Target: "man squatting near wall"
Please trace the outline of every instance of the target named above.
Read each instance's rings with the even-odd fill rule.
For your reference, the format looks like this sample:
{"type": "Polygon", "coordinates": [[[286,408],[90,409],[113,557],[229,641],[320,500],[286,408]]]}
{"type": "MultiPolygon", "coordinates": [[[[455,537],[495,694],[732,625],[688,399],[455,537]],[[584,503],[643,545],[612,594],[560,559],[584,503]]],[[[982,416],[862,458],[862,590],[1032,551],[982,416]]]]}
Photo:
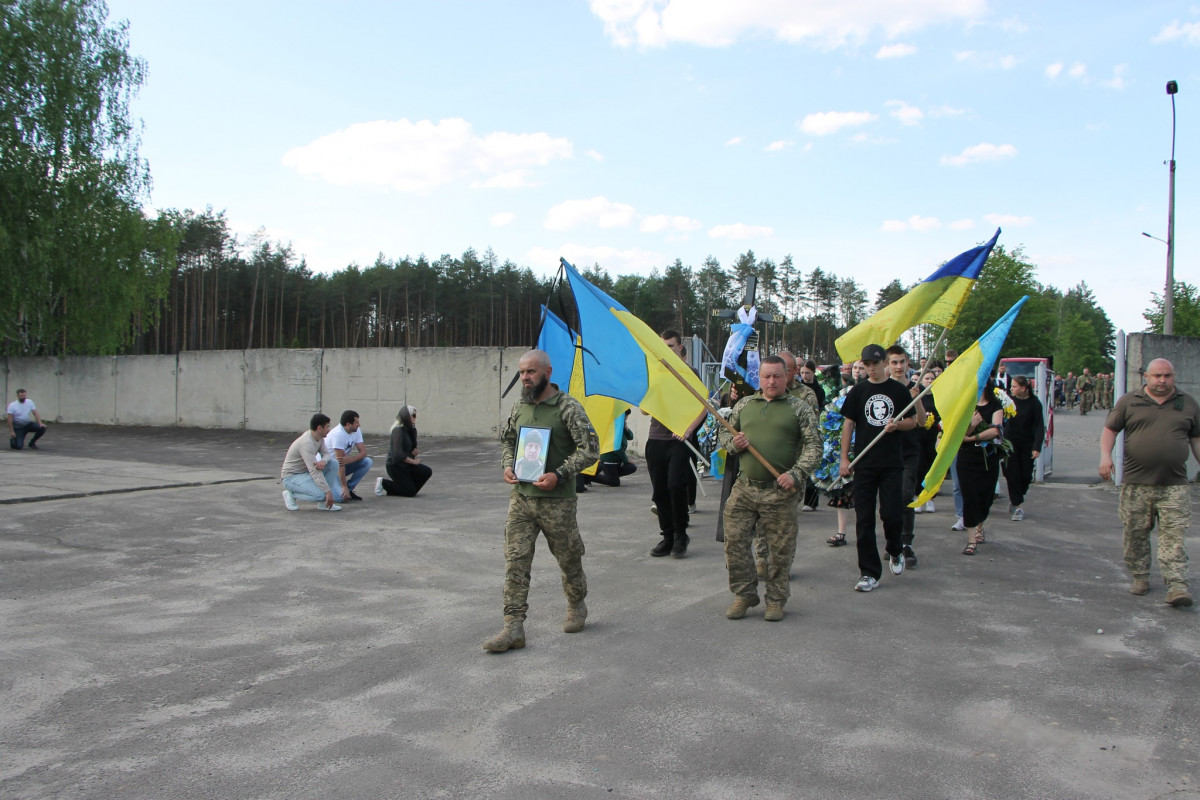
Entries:
{"type": "Polygon", "coordinates": [[[1186,468],[1189,451],[1200,461],[1200,407],[1190,395],[1176,391],[1174,366],[1165,359],[1155,359],[1146,367],[1145,384],[1140,390],[1123,395],[1108,415],[1101,435],[1099,476],[1108,481],[1115,473],[1112,454],[1118,432],[1125,432],[1123,471],[1119,510],[1123,528],[1125,562],[1133,578],[1129,591],[1136,596],[1150,592],[1149,575],[1151,560],[1150,534],[1157,520],[1159,531],[1159,566],[1168,591],[1165,602],[1176,607],[1192,607],[1193,599],[1188,591],[1187,560],[1184,537],[1190,523],[1190,499],[1186,468]]]}
{"type": "Polygon", "coordinates": [[[340,511],[342,506],[335,504],[342,499],[341,483],[338,478],[338,461],[330,455],[325,445],[325,438],[330,429],[330,418],[322,413],[312,415],[309,431],[300,435],[289,447],[281,468],[282,493],[285,506],[291,511],[299,510],[297,499],[316,502],[320,510],[340,511]]]}
{"type": "Polygon", "coordinates": [[[813,407],[787,392],[789,373],[783,359],[774,355],[763,358],[759,371],[760,390],[735,404],[729,420],[737,435],[721,429],[720,444],[731,452],[743,452],[752,444],[780,474],[778,479],[754,457],[739,457],[740,472],[724,509],[725,550],[730,589],[735,597],[725,616],[730,619],[743,619],[748,609],[759,604],[758,581],[752,543],[756,531],[768,544],[764,620],[782,621],[783,608],[790,595],[789,578],[796,547],[798,508],[806,477],[817,467],[821,454],[821,439],[813,407]]]}
{"type": "Polygon", "coordinates": [[[539,530],[544,536],[561,569],[563,589],[569,603],[563,630],[569,634],[584,630],[587,613],[585,602],[587,587],[582,562],[585,547],[578,529],[575,475],[598,459],[598,438],[580,402],[549,382],[552,370],[547,353],[533,349],[520,358],[518,369],[523,394],[512,410],[501,435],[503,480],[513,486],[505,529],[505,577],[503,593],[504,626],[501,632],[483,644],[485,651],[501,652],[526,646],[523,623],[526,616],[531,567],[539,530]],[[532,483],[520,482],[515,473],[516,449],[522,426],[551,429],[546,452],[546,473],[532,483]]]}

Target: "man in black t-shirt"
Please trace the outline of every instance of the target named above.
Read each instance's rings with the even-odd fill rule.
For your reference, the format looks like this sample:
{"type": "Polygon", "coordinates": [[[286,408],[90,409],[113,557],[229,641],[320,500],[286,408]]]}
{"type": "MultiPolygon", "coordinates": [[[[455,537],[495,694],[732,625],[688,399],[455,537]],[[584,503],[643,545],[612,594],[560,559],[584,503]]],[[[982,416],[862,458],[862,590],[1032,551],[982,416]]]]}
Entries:
{"type": "Polygon", "coordinates": [[[868,592],[877,587],[882,570],[875,528],[876,507],[882,520],[890,568],[894,575],[901,575],[905,567],[902,537],[903,511],[903,450],[901,437],[895,432],[915,430],[917,424],[916,411],[912,410],[901,419],[897,416],[913,401],[909,391],[900,383],[888,377],[884,349],[873,344],[863,348],[861,359],[867,371],[867,380],[853,387],[846,397],[842,410],[844,417],[842,434],[840,473],[849,478],[851,458],[863,453],[854,470],[854,496],[858,558],[861,577],[855,586],[856,591],[868,592]]]}
{"type": "MultiPolygon", "coordinates": [[[[919,403],[917,413],[918,428],[911,431],[901,432],[903,472],[902,479],[902,540],[904,547],[905,567],[910,568],[917,567],[917,558],[912,546],[915,536],[915,510],[908,506],[917,495],[917,488],[923,476],[920,472],[921,450],[921,429],[925,422],[925,406],[919,403]]],[[[909,359],[906,350],[898,344],[886,349],[887,364],[890,377],[905,386],[911,397],[915,399],[920,392],[916,382],[908,377],[909,359]]]]}

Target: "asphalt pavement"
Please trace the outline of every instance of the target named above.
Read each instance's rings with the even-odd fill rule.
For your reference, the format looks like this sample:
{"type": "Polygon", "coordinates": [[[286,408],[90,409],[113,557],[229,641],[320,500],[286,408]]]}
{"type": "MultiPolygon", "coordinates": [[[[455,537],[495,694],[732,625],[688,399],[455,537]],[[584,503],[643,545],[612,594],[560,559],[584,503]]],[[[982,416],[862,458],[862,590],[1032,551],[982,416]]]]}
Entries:
{"type": "Polygon", "coordinates": [[[917,520],[918,565],[869,594],[855,593],[855,548],[824,545],[835,525],[832,509],[803,514],[787,616],[765,624],[761,605],[739,622],[723,618],[730,601],[721,546],[714,540],[719,484],[705,480],[687,559],[650,558],[657,530],[644,469],[614,488],[596,487],[579,499],[591,615],[582,634],[561,633],[565,607],[556,567],[543,542],[534,561],[526,649],[487,655],[479,644],[501,628],[502,534],[509,487],[500,480],[498,442],[422,436],[423,459],[435,473],[418,498],[376,497],[371,490],[386,448],[384,437],[367,438],[377,464],[361,488],[365,500],[336,513],[284,510],[277,473],[291,436],[258,432],[53,425],[37,452],[0,450],[0,798],[935,798],[1200,798],[1200,630],[1196,611],[1168,608],[1156,568],[1149,596],[1131,597],[1121,554],[1116,491],[1096,478],[1101,414],[1058,416],[1054,475],[1030,492],[1025,522],[1010,522],[1000,498],[979,554],[965,558],[947,494],[917,520]]]}

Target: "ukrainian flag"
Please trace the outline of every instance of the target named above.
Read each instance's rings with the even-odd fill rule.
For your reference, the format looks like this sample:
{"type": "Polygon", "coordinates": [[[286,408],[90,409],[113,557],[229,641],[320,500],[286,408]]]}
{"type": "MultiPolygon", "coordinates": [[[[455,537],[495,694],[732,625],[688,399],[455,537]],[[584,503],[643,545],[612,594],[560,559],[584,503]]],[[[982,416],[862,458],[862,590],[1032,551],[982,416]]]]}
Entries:
{"type": "MultiPolygon", "coordinates": [[[[581,365],[583,351],[581,340],[575,332],[571,331],[565,322],[543,305],[543,322],[537,346],[549,356],[553,372],[551,380],[581,402],[597,434],[601,453],[621,449],[625,425],[624,414],[631,407],[628,403],[605,396],[585,394],[583,372],[581,365]]],[[[594,466],[584,471],[588,474],[594,474],[594,466]]]]}
{"type": "Polygon", "coordinates": [[[906,331],[918,324],[931,323],[948,328],[953,327],[962,308],[1001,232],[999,227],[992,239],[983,245],[964,252],[949,261],[905,295],[851,329],[835,341],[835,347],[844,362],[850,363],[857,359],[867,344],[879,344],[886,348],[892,344],[906,331]]]}
{"type": "Polygon", "coordinates": [[[684,362],[666,346],[658,334],[619,303],[588,281],[566,259],[562,260],[576,305],[582,342],[580,363],[586,395],[602,395],[624,401],[652,415],[675,434],[682,435],[704,410],[704,405],[659,361],[666,358],[701,397],[708,395],[706,387],[684,362]]]}
{"type": "Polygon", "coordinates": [[[923,482],[923,491],[909,507],[916,508],[932,499],[939,489],[950,466],[957,454],[974,412],[976,402],[996,363],[1005,340],[1021,307],[1028,299],[1027,295],[1022,298],[982,336],[956,359],[932,384],[931,391],[938,411],[942,416],[942,434],[933,463],[923,482]]]}

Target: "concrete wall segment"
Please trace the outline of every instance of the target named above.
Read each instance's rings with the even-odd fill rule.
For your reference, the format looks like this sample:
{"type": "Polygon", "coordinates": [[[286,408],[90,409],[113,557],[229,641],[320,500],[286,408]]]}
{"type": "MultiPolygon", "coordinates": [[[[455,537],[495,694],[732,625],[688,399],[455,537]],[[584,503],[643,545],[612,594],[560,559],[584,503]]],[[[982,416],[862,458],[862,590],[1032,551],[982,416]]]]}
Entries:
{"type": "Polygon", "coordinates": [[[177,374],[178,358],[174,355],[140,355],[136,356],[116,356],[115,361],[115,422],[122,425],[171,426],[177,425],[177,374]]]}
{"type": "Polygon", "coordinates": [[[498,348],[412,348],[407,351],[407,402],[420,411],[421,429],[426,435],[445,436],[490,437],[497,435],[497,424],[502,351],[498,348]]]}
{"type": "Polygon", "coordinates": [[[34,403],[40,416],[43,421],[72,421],[59,419],[61,406],[59,392],[58,359],[51,357],[25,357],[23,358],[8,358],[7,363],[7,384],[8,390],[4,398],[4,406],[15,400],[17,390],[23,388],[27,390],[28,396],[34,403]]]}
{"type": "Polygon", "coordinates": [[[352,409],[358,412],[366,435],[383,435],[388,433],[408,390],[407,358],[409,351],[403,348],[362,348],[358,349],[327,349],[322,354],[321,411],[337,423],[343,410],[352,409]]]}
{"type": "Polygon", "coordinates": [[[245,371],[245,428],[252,430],[306,430],[313,414],[320,410],[322,375],[322,351],[318,349],[267,349],[244,351],[245,371]]]}
{"type": "Polygon", "coordinates": [[[110,425],[116,423],[116,405],[118,400],[116,372],[117,368],[116,357],[108,356],[72,356],[60,358],[58,364],[59,404],[58,417],[72,422],[110,425]]]}
{"type": "Polygon", "coordinates": [[[243,351],[186,351],[178,355],[178,375],[177,424],[186,427],[241,429],[245,427],[245,399],[246,365],[243,351]]]}

